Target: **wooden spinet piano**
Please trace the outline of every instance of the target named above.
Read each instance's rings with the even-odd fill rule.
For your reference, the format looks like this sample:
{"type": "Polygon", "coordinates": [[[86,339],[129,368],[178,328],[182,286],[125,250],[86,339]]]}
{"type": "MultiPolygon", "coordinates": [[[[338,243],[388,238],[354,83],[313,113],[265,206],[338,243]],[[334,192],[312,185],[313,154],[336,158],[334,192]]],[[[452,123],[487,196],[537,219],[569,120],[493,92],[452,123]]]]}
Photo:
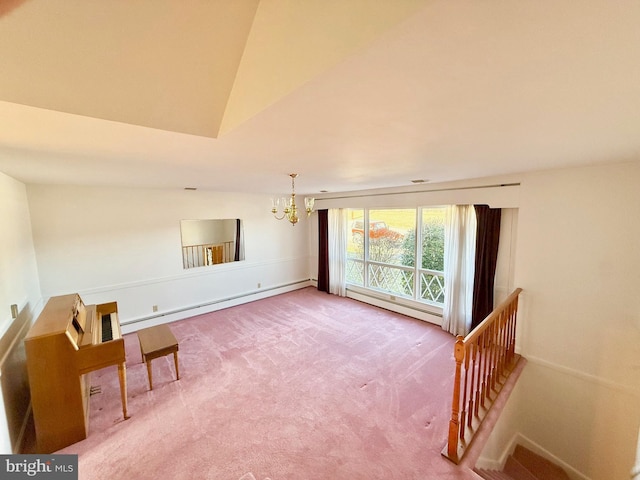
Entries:
{"type": "Polygon", "coordinates": [[[51,453],[87,437],[89,424],[90,372],[112,365],[118,365],[121,398],[124,418],[128,418],[127,405],[125,349],[118,319],[116,302],[97,305],[85,305],[78,294],[50,297],[45,307],[25,338],[25,346],[38,453],[51,453]]]}

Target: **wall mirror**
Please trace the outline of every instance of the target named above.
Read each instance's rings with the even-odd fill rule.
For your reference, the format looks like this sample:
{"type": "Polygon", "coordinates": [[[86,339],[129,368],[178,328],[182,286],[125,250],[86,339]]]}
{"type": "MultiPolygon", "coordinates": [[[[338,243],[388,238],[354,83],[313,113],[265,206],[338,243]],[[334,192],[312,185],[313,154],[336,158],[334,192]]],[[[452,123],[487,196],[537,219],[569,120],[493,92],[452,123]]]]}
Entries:
{"type": "Polygon", "coordinates": [[[242,225],[241,219],[205,219],[201,220],[181,220],[180,225],[182,249],[183,268],[186,269],[244,260],[244,245],[242,225]]]}

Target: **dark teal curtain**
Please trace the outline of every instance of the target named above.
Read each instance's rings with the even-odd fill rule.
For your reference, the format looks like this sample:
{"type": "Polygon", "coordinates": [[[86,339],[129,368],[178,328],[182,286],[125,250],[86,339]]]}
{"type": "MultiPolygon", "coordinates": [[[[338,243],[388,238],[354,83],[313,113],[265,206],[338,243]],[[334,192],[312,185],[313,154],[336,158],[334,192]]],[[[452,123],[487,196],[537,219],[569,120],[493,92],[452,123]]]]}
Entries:
{"type": "Polygon", "coordinates": [[[240,219],[236,219],[236,227],[235,242],[234,261],[238,261],[240,260],[241,234],[241,221],[240,219]]]}
{"type": "Polygon", "coordinates": [[[328,242],[328,209],[318,210],[318,232],[319,236],[318,241],[319,248],[318,257],[318,268],[317,289],[329,293],[329,265],[328,242]]]}
{"type": "Polygon", "coordinates": [[[495,275],[500,233],[501,209],[491,209],[488,205],[474,205],[477,220],[475,266],[471,330],[479,324],[493,311],[495,275]]]}

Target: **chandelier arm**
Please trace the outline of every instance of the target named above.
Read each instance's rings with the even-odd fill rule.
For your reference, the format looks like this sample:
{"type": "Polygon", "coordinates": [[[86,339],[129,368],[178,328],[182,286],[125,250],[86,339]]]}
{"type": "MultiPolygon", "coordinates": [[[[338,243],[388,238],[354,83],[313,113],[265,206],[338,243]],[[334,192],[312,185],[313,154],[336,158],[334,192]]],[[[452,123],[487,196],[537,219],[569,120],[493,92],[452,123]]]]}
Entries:
{"type": "MultiPolygon", "coordinates": [[[[282,199],[285,206],[282,216],[278,216],[279,203],[277,199],[276,200],[272,199],[273,204],[272,213],[277,220],[281,220],[285,218],[294,226],[299,220],[298,213],[298,209],[296,204],[295,183],[296,173],[290,174],[291,180],[291,186],[292,190],[288,205],[284,196],[282,199]]],[[[304,200],[304,209],[309,217],[311,213],[313,204],[313,198],[310,204],[306,198],[304,200]]]]}

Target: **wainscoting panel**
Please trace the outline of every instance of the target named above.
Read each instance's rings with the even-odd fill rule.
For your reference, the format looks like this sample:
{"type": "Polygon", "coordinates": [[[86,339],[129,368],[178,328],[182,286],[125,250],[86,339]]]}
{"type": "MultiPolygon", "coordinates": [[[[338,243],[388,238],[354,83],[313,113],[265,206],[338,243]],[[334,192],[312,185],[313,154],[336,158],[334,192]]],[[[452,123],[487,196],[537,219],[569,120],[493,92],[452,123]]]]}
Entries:
{"type": "Polygon", "coordinates": [[[25,306],[0,340],[0,372],[1,394],[4,412],[6,416],[6,426],[11,445],[12,453],[18,453],[22,442],[25,428],[28,419],[30,406],[30,394],[24,344],[23,340],[29,330],[31,317],[29,310],[25,306]]]}

